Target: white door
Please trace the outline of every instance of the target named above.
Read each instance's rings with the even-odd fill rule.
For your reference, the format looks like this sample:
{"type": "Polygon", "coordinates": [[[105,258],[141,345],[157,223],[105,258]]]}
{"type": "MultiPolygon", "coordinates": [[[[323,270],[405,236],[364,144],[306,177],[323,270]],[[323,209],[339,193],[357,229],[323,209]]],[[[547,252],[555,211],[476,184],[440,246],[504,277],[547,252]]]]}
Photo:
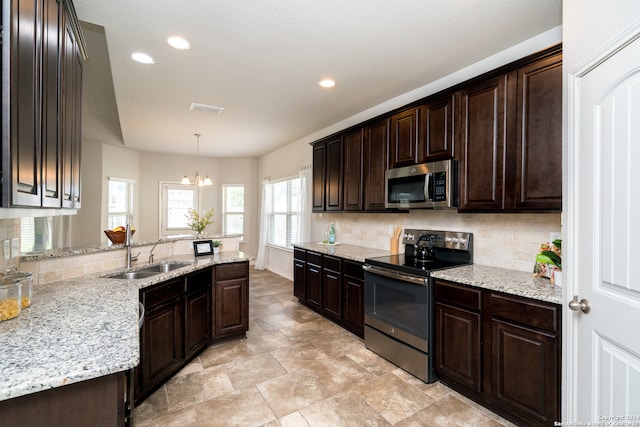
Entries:
{"type": "Polygon", "coordinates": [[[567,375],[568,409],[565,422],[595,422],[599,425],[640,425],[640,33],[629,34],[592,59],[590,63],[569,77],[569,136],[568,153],[569,173],[568,192],[572,192],[567,237],[573,248],[569,262],[567,292],[589,302],[591,310],[588,314],[566,308],[565,318],[569,325],[565,368],[571,371],[567,375]]]}

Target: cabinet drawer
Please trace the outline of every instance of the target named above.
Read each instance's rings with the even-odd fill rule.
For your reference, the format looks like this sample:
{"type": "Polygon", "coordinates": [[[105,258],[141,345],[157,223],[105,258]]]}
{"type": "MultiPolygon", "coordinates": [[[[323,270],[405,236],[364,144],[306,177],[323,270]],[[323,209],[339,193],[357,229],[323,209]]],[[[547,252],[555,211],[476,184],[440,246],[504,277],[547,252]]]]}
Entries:
{"type": "Polygon", "coordinates": [[[182,278],[178,278],[173,280],[155,285],[141,290],[141,298],[146,310],[148,311],[157,306],[165,302],[182,297],[184,292],[184,285],[183,287],[184,279],[182,278]]]}
{"type": "Polygon", "coordinates": [[[343,273],[354,278],[364,280],[364,270],[362,269],[363,263],[356,262],[347,260],[343,260],[343,273]]]}
{"type": "Polygon", "coordinates": [[[454,284],[453,283],[436,280],[436,285],[434,290],[435,300],[438,302],[445,302],[455,306],[463,307],[477,311],[481,309],[481,290],[454,284]]]}
{"type": "Polygon", "coordinates": [[[307,262],[310,263],[320,266],[322,265],[322,254],[314,252],[308,251],[307,254],[307,262]]]}
{"type": "Polygon", "coordinates": [[[212,272],[211,268],[207,268],[191,274],[186,277],[186,292],[189,293],[210,287],[212,280],[212,272]]]}
{"type": "Polygon", "coordinates": [[[491,313],[493,318],[501,318],[550,331],[559,332],[560,328],[560,307],[549,303],[499,294],[491,294],[490,305],[491,303],[491,313]]]}
{"type": "Polygon", "coordinates": [[[241,263],[221,264],[216,266],[216,281],[244,278],[248,277],[248,262],[239,262],[241,263]]]}
{"type": "Polygon", "coordinates": [[[299,260],[306,261],[306,250],[294,248],[294,259],[299,260]]]}
{"type": "Polygon", "coordinates": [[[337,272],[341,271],[341,259],[339,258],[334,257],[325,255],[323,258],[323,267],[337,272]]]}

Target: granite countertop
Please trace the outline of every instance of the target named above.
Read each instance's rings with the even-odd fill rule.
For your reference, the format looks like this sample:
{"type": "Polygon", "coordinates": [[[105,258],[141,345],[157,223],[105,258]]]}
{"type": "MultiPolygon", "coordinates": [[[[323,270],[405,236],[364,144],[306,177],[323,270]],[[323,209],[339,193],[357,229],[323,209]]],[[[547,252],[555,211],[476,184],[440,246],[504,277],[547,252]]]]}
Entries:
{"type": "Polygon", "coordinates": [[[292,246],[303,249],[310,250],[324,254],[335,256],[355,261],[362,262],[367,258],[389,255],[391,253],[386,250],[376,249],[353,245],[347,244],[339,244],[331,245],[314,242],[307,242],[305,243],[297,243],[292,246]]]}
{"type": "MultiPolygon", "coordinates": [[[[125,248],[124,244],[117,244],[106,243],[90,246],[60,248],[44,252],[24,253],[21,255],[19,260],[22,262],[36,261],[43,260],[96,253],[122,249],[125,248]]],[[[204,239],[211,240],[231,238],[238,238],[244,236],[241,234],[229,234],[212,235],[201,238],[191,235],[178,235],[155,240],[143,241],[133,240],[130,247],[136,247],[153,245],[161,243],[166,243],[184,240],[197,240],[204,239]]]]}
{"type": "Polygon", "coordinates": [[[466,266],[451,268],[432,272],[432,277],[477,287],[525,297],[557,304],[563,304],[562,292],[562,288],[550,283],[549,279],[535,277],[530,273],[474,264],[466,266]]]}
{"type": "Polygon", "coordinates": [[[139,364],[139,331],[138,327],[139,307],[139,289],[213,265],[242,261],[248,261],[250,257],[241,252],[222,252],[218,255],[205,257],[181,256],[160,261],[172,261],[185,262],[185,267],[169,272],[138,280],[130,280],[106,278],[102,276],[119,272],[113,271],[34,287],[33,304],[17,318],[0,323],[0,346],[2,353],[0,360],[0,401],[130,369],[139,364]]]}

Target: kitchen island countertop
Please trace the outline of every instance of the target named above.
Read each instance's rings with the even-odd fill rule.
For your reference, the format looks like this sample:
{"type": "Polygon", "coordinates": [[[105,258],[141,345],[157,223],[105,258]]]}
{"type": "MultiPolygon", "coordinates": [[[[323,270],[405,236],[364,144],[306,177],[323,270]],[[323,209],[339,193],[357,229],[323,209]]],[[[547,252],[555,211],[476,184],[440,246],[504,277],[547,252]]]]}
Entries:
{"type": "Polygon", "coordinates": [[[518,271],[495,267],[474,264],[465,266],[435,271],[431,273],[432,277],[491,290],[548,302],[558,304],[562,304],[562,288],[551,283],[549,279],[538,277],[534,277],[531,273],[518,271]]]}
{"type": "Polygon", "coordinates": [[[243,252],[222,252],[218,255],[208,257],[178,256],[163,261],[185,262],[185,267],[139,280],[111,279],[102,276],[119,272],[114,271],[42,285],[34,286],[33,304],[17,318],[0,323],[0,346],[2,353],[0,360],[0,401],[103,376],[133,368],[139,364],[139,289],[213,265],[251,260],[243,252]]]}

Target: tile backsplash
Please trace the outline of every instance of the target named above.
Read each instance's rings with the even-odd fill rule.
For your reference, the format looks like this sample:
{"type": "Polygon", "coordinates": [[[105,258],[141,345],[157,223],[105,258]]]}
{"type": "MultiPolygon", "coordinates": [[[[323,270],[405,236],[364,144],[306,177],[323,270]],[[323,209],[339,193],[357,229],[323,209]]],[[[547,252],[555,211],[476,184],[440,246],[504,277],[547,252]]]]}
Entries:
{"type": "Polygon", "coordinates": [[[388,214],[364,214],[334,213],[313,214],[311,239],[320,241],[324,232],[332,221],[336,224],[337,241],[345,243],[388,250],[390,244],[391,226],[400,226],[404,229],[409,228],[472,232],[474,237],[474,263],[523,271],[532,271],[534,259],[539,247],[540,242],[548,241],[550,232],[561,232],[561,213],[537,214],[460,214],[454,211],[438,210],[415,210],[408,213],[388,214]]]}

